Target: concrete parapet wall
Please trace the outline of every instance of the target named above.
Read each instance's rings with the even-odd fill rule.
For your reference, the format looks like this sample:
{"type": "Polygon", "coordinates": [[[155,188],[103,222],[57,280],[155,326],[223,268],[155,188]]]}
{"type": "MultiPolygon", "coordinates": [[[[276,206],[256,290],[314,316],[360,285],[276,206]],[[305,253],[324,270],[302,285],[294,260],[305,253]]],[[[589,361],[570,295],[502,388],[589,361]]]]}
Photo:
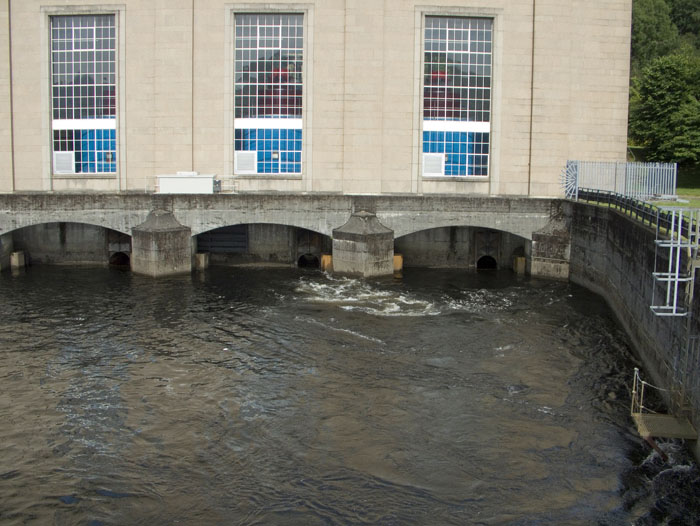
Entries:
{"type": "Polygon", "coordinates": [[[375,213],[381,222],[393,231],[396,238],[426,229],[456,226],[471,226],[508,232],[532,240],[532,233],[545,227],[559,212],[559,200],[524,198],[396,195],[392,196],[357,196],[326,194],[222,194],[198,195],[107,194],[0,194],[0,234],[28,226],[54,222],[74,222],[106,227],[130,235],[132,228],[144,222],[150,211],[156,209],[172,211],[179,223],[190,227],[193,235],[224,226],[242,224],[266,223],[298,227],[331,236],[333,230],[343,225],[354,211],[365,210],[375,213]]]}

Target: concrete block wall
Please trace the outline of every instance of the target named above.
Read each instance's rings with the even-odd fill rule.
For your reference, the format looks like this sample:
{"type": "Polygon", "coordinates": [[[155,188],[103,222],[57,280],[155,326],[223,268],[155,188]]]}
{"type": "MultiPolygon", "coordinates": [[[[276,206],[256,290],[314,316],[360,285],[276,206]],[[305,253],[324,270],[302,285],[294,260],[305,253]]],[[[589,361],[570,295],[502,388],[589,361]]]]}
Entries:
{"type": "Polygon", "coordinates": [[[233,10],[303,12],[305,16],[304,153],[301,176],[235,176],[239,192],[326,192],[352,194],[560,195],[559,174],[567,159],[624,160],[626,148],[627,94],[631,0],[531,0],[488,0],[425,2],[414,0],[281,0],[273,4],[265,0],[248,0],[236,4],[224,0],[124,0],[118,4],[88,0],[22,0],[0,6],[0,55],[9,59],[0,61],[0,191],[49,191],[140,192],[153,190],[156,175],[188,170],[233,177],[233,10]],[[494,19],[490,177],[486,178],[426,178],[421,176],[422,30],[424,15],[486,16],[494,19]],[[48,23],[50,15],[82,11],[114,11],[118,21],[118,173],[114,176],[51,176],[48,23]],[[10,108],[10,46],[11,50],[13,98],[10,108]],[[10,133],[10,112],[14,123],[14,137],[10,133]]]}
{"type": "MultiPolygon", "coordinates": [[[[635,352],[643,362],[646,379],[659,386],[670,388],[673,380],[672,371],[686,340],[686,318],[656,316],[649,307],[653,304],[655,249],[655,230],[610,209],[578,203],[566,203],[567,213],[571,218],[571,239],[570,280],[589,289],[605,298],[632,340],[635,352]]],[[[693,409],[692,419],[696,427],[700,426],[700,391],[696,389],[691,394],[693,409]]],[[[659,267],[664,269],[666,262],[660,252],[659,267]]],[[[694,318],[694,332],[699,331],[697,312],[694,318]]],[[[696,456],[700,455],[700,449],[696,449],[696,456]]],[[[631,383],[633,371],[629,371],[631,383]]]]}

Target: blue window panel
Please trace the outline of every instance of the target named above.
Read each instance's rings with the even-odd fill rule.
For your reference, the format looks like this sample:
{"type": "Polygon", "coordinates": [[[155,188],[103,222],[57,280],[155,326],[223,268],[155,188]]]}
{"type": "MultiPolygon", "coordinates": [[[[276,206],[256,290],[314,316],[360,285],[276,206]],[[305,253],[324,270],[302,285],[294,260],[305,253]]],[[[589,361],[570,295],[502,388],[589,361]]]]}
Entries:
{"type": "Polygon", "coordinates": [[[236,151],[257,151],[257,173],[298,173],[302,170],[296,164],[301,163],[302,131],[294,129],[244,129],[235,131],[234,140],[234,147],[236,151]],[[278,159],[272,158],[274,151],[280,155],[278,159]]]}

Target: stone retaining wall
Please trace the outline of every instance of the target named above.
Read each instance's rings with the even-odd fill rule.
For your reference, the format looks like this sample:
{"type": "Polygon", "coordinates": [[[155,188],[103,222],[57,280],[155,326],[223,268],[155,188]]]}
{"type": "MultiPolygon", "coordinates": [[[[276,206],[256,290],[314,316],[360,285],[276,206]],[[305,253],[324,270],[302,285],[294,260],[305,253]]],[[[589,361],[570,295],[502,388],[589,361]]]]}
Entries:
{"type": "MultiPolygon", "coordinates": [[[[599,294],[606,299],[631,339],[637,354],[643,362],[648,381],[663,387],[671,387],[673,383],[673,367],[686,345],[688,321],[685,317],[656,316],[651,310],[655,283],[653,276],[656,255],[655,244],[656,235],[654,229],[611,209],[580,203],[566,203],[567,213],[571,222],[570,280],[599,294]]],[[[697,429],[700,419],[700,393],[698,389],[690,393],[692,409],[692,420],[697,429]]],[[[667,260],[659,249],[657,264],[663,269],[667,260]]],[[[700,329],[696,312],[691,327],[696,334],[700,329]]],[[[696,448],[696,456],[700,456],[700,448],[696,448]]],[[[660,289],[656,290],[657,303],[660,289]]],[[[630,371],[630,383],[634,372],[630,371]]]]}

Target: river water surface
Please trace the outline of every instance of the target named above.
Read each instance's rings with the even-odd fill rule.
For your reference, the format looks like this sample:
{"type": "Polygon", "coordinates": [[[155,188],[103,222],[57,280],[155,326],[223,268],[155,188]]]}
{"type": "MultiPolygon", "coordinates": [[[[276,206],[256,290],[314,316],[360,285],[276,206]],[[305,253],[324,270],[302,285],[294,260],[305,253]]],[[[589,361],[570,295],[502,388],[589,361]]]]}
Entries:
{"type": "Polygon", "coordinates": [[[198,524],[275,525],[662,524],[696,524],[698,471],[681,448],[668,442],[672,463],[665,466],[636,435],[628,415],[628,387],[634,365],[627,339],[600,298],[570,284],[519,279],[510,274],[409,269],[401,280],[357,280],[292,269],[218,268],[190,276],[155,280],[111,269],[34,267],[20,274],[0,274],[0,523],[5,524],[198,524]]]}

